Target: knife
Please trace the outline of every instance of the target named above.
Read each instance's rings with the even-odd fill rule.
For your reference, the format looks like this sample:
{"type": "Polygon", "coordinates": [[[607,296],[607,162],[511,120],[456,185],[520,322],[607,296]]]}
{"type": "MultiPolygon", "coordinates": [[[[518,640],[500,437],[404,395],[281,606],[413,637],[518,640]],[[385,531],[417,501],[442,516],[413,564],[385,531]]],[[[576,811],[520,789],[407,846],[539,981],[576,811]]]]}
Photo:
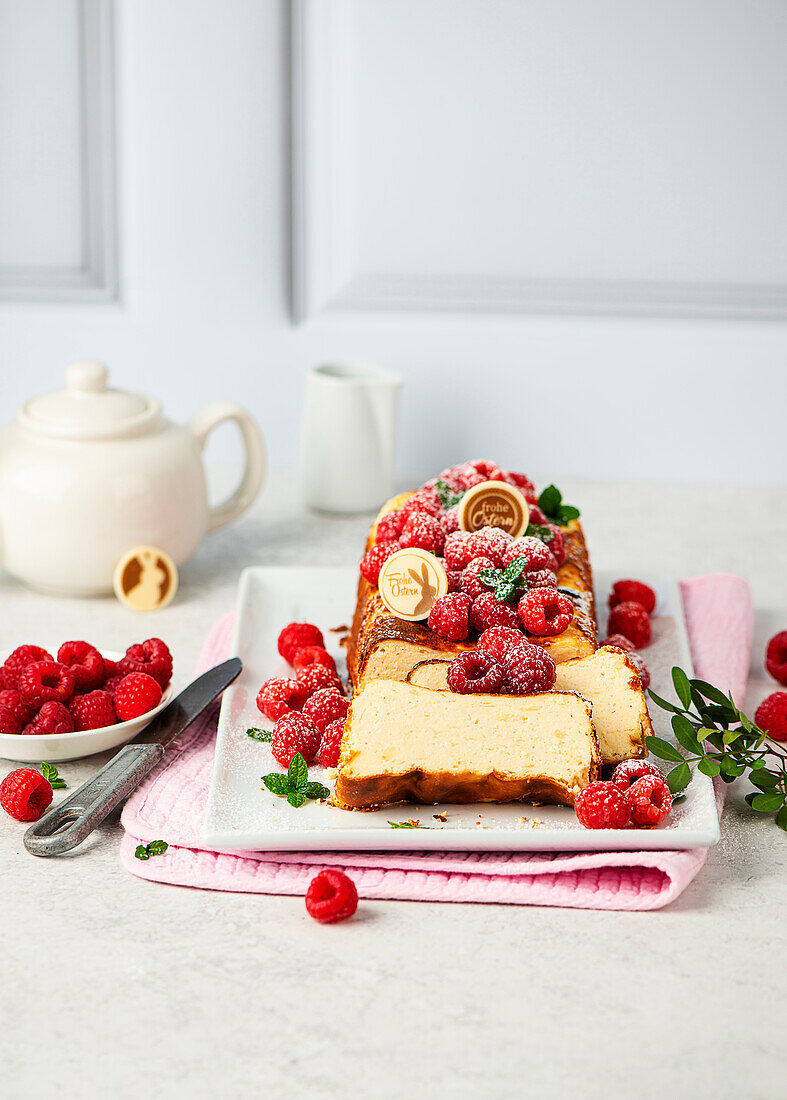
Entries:
{"type": "Polygon", "coordinates": [[[142,780],[163,758],[168,745],[194,721],[238,676],[242,668],[240,659],[232,658],[201,675],[165,707],[141,733],[124,747],[105,765],[71,795],[30,827],[24,835],[24,845],[31,854],[42,857],[60,855],[76,847],[137,787],[142,780]]]}

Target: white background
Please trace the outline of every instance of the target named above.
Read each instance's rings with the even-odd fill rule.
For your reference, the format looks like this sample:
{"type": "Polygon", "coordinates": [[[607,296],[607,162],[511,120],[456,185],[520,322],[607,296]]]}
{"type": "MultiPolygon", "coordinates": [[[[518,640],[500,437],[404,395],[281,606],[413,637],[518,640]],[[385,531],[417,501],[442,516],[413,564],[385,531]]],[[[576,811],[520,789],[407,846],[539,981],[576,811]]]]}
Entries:
{"type": "MultiPolygon", "coordinates": [[[[308,0],[293,6],[272,0],[0,0],[0,296],[0,401],[3,421],[30,392],[58,387],[65,363],[84,356],[108,361],[116,384],[156,393],[178,420],[216,396],[239,400],[259,418],[275,467],[294,464],[305,369],[330,358],[365,358],[396,369],[405,375],[398,466],[401,474],[427,475],[448,462],[483,453],[538,475],[781,483],[787,340],[787,229],[784,210],[787,120],[787,6],[774,0],[550,0],[308,0]]],[[[236,453],[227,436],[216,453],[236,453]]]]}

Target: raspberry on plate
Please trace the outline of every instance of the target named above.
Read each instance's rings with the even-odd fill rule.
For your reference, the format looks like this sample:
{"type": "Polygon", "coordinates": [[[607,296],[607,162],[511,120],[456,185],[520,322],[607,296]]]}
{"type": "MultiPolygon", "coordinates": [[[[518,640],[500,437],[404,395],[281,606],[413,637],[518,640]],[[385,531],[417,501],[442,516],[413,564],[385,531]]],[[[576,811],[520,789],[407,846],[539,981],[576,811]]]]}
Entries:
{"type": "Polygon", "coordinates": [[[766,650],[765,667],[768,673],[778,682],[783,685],[787,685],[787,631],[781,631],[772,637],[768,643],[766,650]]]}
{"type": "Polygon", "coordinates": [[[470,536],[466,531],[458,530],[446,536],[444,550],[446,569],[463,570],[473,557],[478,556],[472,552],[472,547],[468,546],[470,536]]]}
{"type": "Polygon", "coordinates": [[[271,749],[274,757],[281,766],[287,768],[296,753],[300,753],[308,765],[313,761],[320,745],[321,735],[314,722],[308,717],[302,714],[290,712],[278,719],[274,726],[271,739],[271,749]]]}
{"type": "Polygon", "coordinates": [[[651,638],[651,626],[648,614],[640,604],[632,601],[625,601],[615,606],[610,612],[608,619],[608,634],[621,634],[628,638],[637,649],[646,646],[651,638]]]}
{"type": "Polygon", "coordinates": [[[349,707],[349,701],[334,688],[329,687],[318,690],[307,700],[303,707],[302,714],[313,722],[320,734],[335,720],[346,717],[349,707]]]}
{"type": "Polygon", "coordinates": [[[481,580],[478,575],[482,570],[494,569],[494,565],[490,558],[480,557],[472,560],[461,573],[460,588],[469,595],[472,600],[486,591],[491,587],[481,580]]]}
{"type": "Polygon", "coordinates": [[[339,718],[328,725],[323,734],[319,756],[320,764],[324,767],[338,767],[342,737],[345,726],[345,719],[339,718]]]}
{"type": "Polygon", "coordinates": [[[550,691],[554,685],[556,677],[556,665],[549,655],[542,647],[529,643],[509,650],[505,655],[502,662],[504,670],[506,690],[511,694],[520,695],[533,694],[550,691]]]}
{"type": "Polygon", "coordinates": [[[657,766],[646,760],[640,759],[628,759],[617,764],[612,774],[610,781],[624,792],[637,780],[647,775],[651,775],[664,779],[664,774],[657,766]]]}
{"type": "Polygon", "coordinates": [[[76,729],[82,731],[97,729],[113,725],[118,721],[113,701],[113,696],[105,690],[95,690],[85,694],[76,696],[71,700],[70,709],[76,729]]]}
{"type": "Polygon", "coordinates": [[[157,680],[145,673],[134,672],[125,676],[114,692],[114,706],[118,719],[122,722],[128,721],[147,713],[156,707],[160,703],[162,696],[162,689],[157,680]]]}
{"type": "Polygon", "coordinates": [[[358,894],[354,883],[346,874],[333,868],[327,868],[318,873],[310,883],[305,896],[305,903],[307,911],[312,918],[322,923],[334,923],[351,917],[356,911],[358,903],[358,894]]]}
{"type": "Polygon", "coordinates": [[[614,783],[606,781],[595,781],[584,788],[577,794],[574,805],[577,818],[584,827],[590,829],[613,829],[624,828],[630,823],[632,808],[627,796],[614,783]]]}
{"type": "Polygon", "coordinates": [[[573,604],[567,596],[553,588],[535,588],[525,593],[518,603],[519,618],[527,631],[536,636],[555,636],[564,632],[574,618],[573,604]]]}
{"type": "Polygon", "coordinates": [[[119,670],[125,674],[134,673],[145,673],[157,681],[163,690],[167,687],[171,680],[173,669],[173,660],[169,649],[161,639],[151,638],[142,643],[129,647],[124,658],[119,663],[119,670]]]}
{"type": "MultiPolygon", "coordinates": [[[[379,573],[385,561],[400,548],[397,543],[387,542],[375,542],[365,553],[360,563],[360,573],[371,585],[377,586],[379,579],[379,573]]],[[[311,645],[302,648],[314,649],[318,647],[311,645]]]]}
{"type": "Polygon", "coordinates": [[[380,543],[391,542],[396,543],[400,535],[404,522],[401,512],[397,509],[382,516],[376,525],[374,537],[375,544],[380,543]]]}
{"type": "Polygon", "coordinates": [[[632,579],[623,579],[614,583],[608,599],[608,605],[609,609],[616,607],[619,603],[632,601],[641,605],[648,614],[652,614],[656,605],[656,595],[653,589],[642,582],[632,579]]]}
{"type": "Polygon", "coordinates": [[[507,566],[517,559],[523,558],[527,561],[523,571],[529,573],[538,570],[546,569],[550,561],[551,552],[544,542],[532,536],[524,536],[512,540],[506,547],[503,557],[503,565],[507,566]]]}
{"type": "Polygon", "coordinates": [[[39,710],[24,727],[21,731],[23,735],[46,735],[72,732],[75,728],[74,719],[69,709],[60,702],[51,701],[43,704],[39,710]]]}
{"type": "Polygon", "coordinates": [[[293,666],[297,674],[301,669],[316,664],[336,672],[336,665],[334,659],[324,648],[316,646],[304,647],[296,653],[293,662],[293,666]]]}
{"type": "Polygon", "coordinates": [[[520,625],[516,612],[508,604],[498,601],[494,592],[487,592],[474,599],[470,613],[470,624],[478,633],[482,633],[491,627],[500,626],[516,628],[520,625]]]}
{"type": "Polygon", "coordinates": [[[651,827],[659,825],[670,813],[672,806],[672,796],[663,777],[650,774],[643,776],[630,785],[624,794],[631,805],[632,824],[641,827],[651,827]]]}
{"type": "Polygon", "coordinates": [[[421,512],[413,514],[406,522],[399,538],[399,548],[418,548],[438,555],[442,554],[445,542],[445,534],[439,521],[434,516],[421,512]]]}
{"type": "Polygon", "coordinates": [[[513,540],[508,533],[497,527],[487,526],[471,533],[467,542],[467,548],[471,556],[470,560],[477,557],[485,557],[491,559],[495,568],[501,568],[507,550],[513,540]]]}
{"type": "Polygon", "coordinates": [[[298,670],[297,674],[297,680],[308,698],[317,691],[326,688],[333,688],[342,694],[343,689],[340,678],[334,669],[332,670],[322,665],[314,664],[298,670]]]}
{"type": "Polygon", "coordinates": [[[478,641],[478,649],[490,654],[500,662],[507,652],[513,648],[528,644],[527,640],[522,632],[517,628],[502,626],[495,626],[488,629],[481,634],[478,641]]]}
{"type": "Polygon", "coordinates": [[[429,614],[427,622],[430,629],[442,638],[451,641],[461,641],[467,638],[469,630],[469,616],[472,602],[469,596],[462,591],[445,595],[436,601],[429,614]]]}
{"type": "Polygon", "coordinates": [[[57,655],[57,662],[70,669],[75,676],[76,692],[87,692],[99,686],[106,678],[105,665],[103,657],[95,647],[84,641],[67,641],[60,646],[57,655]]]}
{"type": "Polygon", "coordinates": [[[307,698],[306,690],[296,679],[273,678],[262,684],[256,698],[256,705],[260,712],[271,721],[276,721],[287,712],[300,710],[307,698]]]}
{"type": "Polygon", "coordinates": [[[504,675],[502,666],[490,653],[480,650],[471,650],[458,655],[451,661],[447,673],[448,688],[453,692],[463,694],[476,693],[496,693],[503,687],[504,675]]]}
{"type": "Polygon", "coordinates": [[[636,651],[636,647],[628,638],[621,634],[612,634],[599,644],[602,646],[610,646],[619,648],[628,653],[632,653],[636,651]]]}
{"type": "Polygon", "coordinates": [[[775,692],[762,701],[755,712],[754,719],[756,725],[773,739],[781,741],[787,741],[787,692],[775,692]]]}
{"type": "Polygon", "coordinates": [[[299,649],[308,646],[319,646],[324,648],[324,639],[322,633],[317,626],[304,622],[294,622],[287,625],[281,632],[278,639],[278,652],[288,663],[292,664],[294,658],[299,649]]]}
{"type": "Polygon", "coordinates": [[[73,672],[57,662],[51,661],[37,661],[26,666],[18,675],[18,689],[24,703],[32,707],[39,708],[46,702],[51,701],[66,703],[74,693],[75,679],[73,672]]]}
{"type": "Polygon", "coordinates": [[[51,662],[55,659],[47,651],[40,647],[32,645],[22,645],[13,651],[5,661],[3,667],[5,687],[11,689],[17,689],[19,675],[26,667],[35,662],[46,661],[51,662]]]}
{"type": "Polygon", "coordinates": [[[51,783],[38,772],[29,768],[22,768],[12,771],[0,784],[0,805],[12,817],[21,822],[37,821],[50,804],[53,796],[51,783]]]}

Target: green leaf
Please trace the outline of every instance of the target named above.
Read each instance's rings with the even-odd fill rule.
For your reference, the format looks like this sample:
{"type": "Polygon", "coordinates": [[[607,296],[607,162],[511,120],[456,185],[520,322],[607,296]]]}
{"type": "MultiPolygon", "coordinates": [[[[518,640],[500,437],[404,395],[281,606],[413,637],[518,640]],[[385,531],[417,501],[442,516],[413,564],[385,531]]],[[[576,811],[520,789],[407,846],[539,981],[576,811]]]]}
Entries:
{"type": "Polygon", "coordinates": [[[297,789],[298,786],[308,781],[308,768],[304,758],[301,753],[295,753],[290,762],[288,770],[288,775],[292,788],[297,789]]]}
{"type": "Polygon", "coordinates": [[[268,729],[254,728],[250,728],[246,730],[247,736],[261,742],[270,742],[272,738],[272,730],[268,729]]]}
{"type": "Polygon", "coordinates": [[[306,794],[302,791],[294,790],[296,791],[291,790],[287,795],[287,800],[289,804],[295,808],[299,808],[304,805],[306,798],[306,794]]]}
{"type": "Polygon", "coordinates": [[[763,793],[755,795],[750,804],[755,811],[764,812],[769,812],[780,811],[784,804],[784,796],[780,791],[773,793],[763,793]]]}
{"type": "Polygon", "coordinates": [[[671,703],[665,700],[650,689],[648,693],[652,701],[663,710],[679,714],[682,713],[682,709],[671,703]]]}
{"type": "Polygon", "coordinates": [[[683,715],[677,714],[671,718],[672,727],[679,744],[688,751],[698,755],[702,755],[703,749],[698,740],[692,723],[683,715]]]}
{"type": "Polygon", "coordinates": [[[697,767],[700,772],[709,777],[717,777],[720,773],[720,766],[718,762],[706,757],[698,762],[697,767]]]}
{"type": "Polygon", "coordinates": [[[537,538],[545,542],[549,542],[553,537],[553,533],[547,526],[539,525],[529,524],[525,532],[525,535],[537,538]]]}
{"type": "Polygon", "coordinates": [[[691,705],[691,687],[686,673],[680,668],[676,666],[672,668],[672,678],[674,687],[677,695],[683,705],[684,709],[691,705]]]}
{"type": "Polygon", "coordinates": [[[330,795],[330,790],[319,782],[314,781],[306,784],[303,792],[308,799],[327,799],[330,795]]]}
{"type": "Polygon", "coordinates": [[[57,768],[53,765],[44,761],[41,764],[41,773],[50,783],[52,789],[63,789],[67,788],[67,784],[60,776],[57,768]]]}
{"type": "Polygon", "coordinates": [[[135,850],[135,856],[136,858],[144,861],[149,859],[149,854],[146,846],[139,844],[135,850]]]}
{"type": "Polygon", "coordinates": [[[168,843],[163,840],[159,839],[150,842],[147,846],[147,848],[149,855],[160,855],[165,853],[168,848],[168,843]]]}
{"type": "Polygon", "coordinates": [[[397,822],[388,820],[389,827],[396,829],[426,828],[428,827],[409,821],[401,821],[397,822]]]}
{"type": "Polygon", "coordinates": [[[726,757],[720,761],[720,770],[721,778],[726,782],[731,782],[741,776],[745,770],[745,765],[736,763],[733,758],[726,757]]]}
{"type": "Polygon", "coordinates": [[[645,738],[645,744],[649,751],[659,758],[665,760],[680,763],[685,763],[682,754],[672,745],[668,742],[656,736],[649,736],[645,738]]]}
{"type": "Polygon", "coordinates": [[[764,791],[770,790],[778,786],[780,781],[780,777],[772,772],[765,770],[755,770],[749,775],[750,783],[764,791]]]}
{"type": "Polygon", "coordinates": [[[668,773],[666,777],[666,781],[670,791],[674,794],[684,790],[690,781],[691,775],[689,765],[684,761],[668,773]]]}
{"type": "Polygon", "coordinates": [[[279,773],[270,773],[262,777],[265,787],[274,794],[280,797],[284,797],[293,789],[289,778],[287,774],[279,773]]]}
{"type": "Polygon", "coordinates": [[[551,517],[555,516],[562,502],[562,495],[560,491],[554,484],[549,484],[538,497],[538,505],[547,517],[551,517]]]}
{"type": "Polygon", "coordinates": [[[729,702],[726,696],[721,690],[702,680],[695,679],[691,681],[692,686],[705,698],[724,707],[729,708],[729,702]]]}
{"type": "Polygon", "coordinates": [[[783,830],[787,831],[787,804],[778,813],[775,820],[777,825],[783,830]]]}
{"type": "Polygon", "coordinates": [[[456,505],[464,497],[464,492],[455,493],[447,483],[443,479],[438,479],[435,485],[440,501],[442,507],[447,511],[456,505]]]}
{"type": "Polygon", "coordinates": [[[740,738],[743,731],[740,728],[736,729],[723,731],[722,739],[722,743],[728,746],[730,745],[740,738]]]}

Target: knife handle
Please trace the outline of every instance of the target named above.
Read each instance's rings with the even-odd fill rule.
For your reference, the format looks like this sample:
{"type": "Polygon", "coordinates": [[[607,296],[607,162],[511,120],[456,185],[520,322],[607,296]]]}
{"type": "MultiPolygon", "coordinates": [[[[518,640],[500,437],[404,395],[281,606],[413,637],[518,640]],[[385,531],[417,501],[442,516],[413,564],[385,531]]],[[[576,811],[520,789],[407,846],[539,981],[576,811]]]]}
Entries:
{"type": "Polygon", "coordinates": [[[92,777],[67,798],[31,826],[24,835],[24,843],[28,852],[35,856],[46,857],[60,855],[74,848],[123,801],[161,760],[165,752],[163,744],[153,743],[126,746],[92,777]]]}

